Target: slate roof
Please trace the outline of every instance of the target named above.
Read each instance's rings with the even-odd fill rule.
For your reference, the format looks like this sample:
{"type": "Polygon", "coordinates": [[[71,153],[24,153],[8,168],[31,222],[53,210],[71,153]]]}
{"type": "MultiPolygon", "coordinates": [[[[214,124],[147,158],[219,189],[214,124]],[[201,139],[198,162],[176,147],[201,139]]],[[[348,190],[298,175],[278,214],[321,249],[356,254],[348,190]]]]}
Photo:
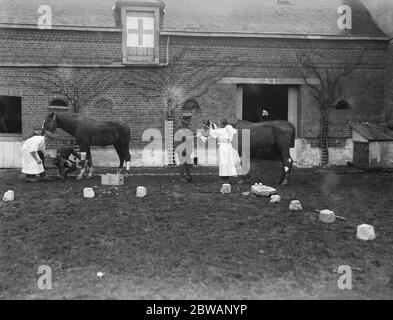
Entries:
{"type": "MultiPolygon", "coordinates": [[[[369,13],[360,0],[290,0],[291,4],[276,4],[276,0],[165,0],[164,31],[224,32],[232,32],[325,35],[346,36],[351,35],[374,36],[385,36],[373,21],[369,13]],[[353,28],[350,32],[341,30],[337,26],[338,15],[337,8],[343,4],[349,4],[353,11],[353,28]]],[[[53,24],[59,26],[116,27],[115,11],[113,9],[117,0],[0,0],[0,24],[25,24],[36,25],[38,17],[42,14],[37,12],[39,5],[46,4],[51,7],[53,16],[53,24]]]]}
{"type": "Polygon", "coordinates": [[[361,0],[369,11],[379,27],[385,33],[391,37],[393,37],[393,0],[361,0]]]}
{"type": "Polygon", "coordinates": [[[391,130],[387,127],[382,125],[372,124],[351,124],[352,129],[356,131],[369,141],[393,141],[393,131],[391,130]]]}

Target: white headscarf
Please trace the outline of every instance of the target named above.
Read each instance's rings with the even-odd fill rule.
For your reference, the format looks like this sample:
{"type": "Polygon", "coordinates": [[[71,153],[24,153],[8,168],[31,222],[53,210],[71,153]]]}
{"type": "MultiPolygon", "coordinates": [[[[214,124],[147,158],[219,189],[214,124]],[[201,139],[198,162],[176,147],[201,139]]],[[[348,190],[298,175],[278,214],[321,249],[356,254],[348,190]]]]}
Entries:
{"type": "Polygon", "coordinates": [[[230,141],[232,141],[234,136],[237,132],[237,130],[230,125],[227,125],[226,128],[227,129],[230,141]]]}

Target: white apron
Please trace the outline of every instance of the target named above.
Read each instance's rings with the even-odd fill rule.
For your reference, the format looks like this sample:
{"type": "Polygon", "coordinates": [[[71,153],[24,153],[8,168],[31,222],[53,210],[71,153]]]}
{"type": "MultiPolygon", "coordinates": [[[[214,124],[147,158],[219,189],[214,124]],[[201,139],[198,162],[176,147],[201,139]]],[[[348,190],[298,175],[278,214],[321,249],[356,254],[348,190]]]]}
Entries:
{"type": "Polygon", "coordinates": [[[229,176],[237,176],[236,166],[240,164],[240,158],[237,150],[233,148],[232,143],[233,137],[236,133],[238,131],[231,126],[232,125],[228,125],[224,128],[216,129],[217,130],[211,129],[210,134],[213,138],[217,138],[219,142],[218,156],[219,166],[219,175],[224,177],[229,176]]]}
{"type": "MultiPolygon", "coordinates": [[[[34,150],[36,152],[45,150],[45,140],[44,136],[34,136],[29,139],[25,141],[22,147],[21,154],[22,152],[22,173],[32,175],[41,174],[44,170],[43,164],[38,164],[31,154],[34,150]]],[[[38,153],[37,156],[39,158],[38,153]]]]}

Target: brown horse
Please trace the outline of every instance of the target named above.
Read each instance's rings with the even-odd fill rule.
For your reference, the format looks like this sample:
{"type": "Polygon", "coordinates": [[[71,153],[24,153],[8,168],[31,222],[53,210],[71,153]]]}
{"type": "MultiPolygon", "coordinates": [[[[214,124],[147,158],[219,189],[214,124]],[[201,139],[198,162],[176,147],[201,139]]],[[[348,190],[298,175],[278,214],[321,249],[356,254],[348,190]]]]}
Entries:
{"type": "MultiPolygon", "coordinates": [[[[118,121],[98,121],[91,119],[82,117],[63,115],[52,112],[47,116],[43,125],[43,130],[47,130],[53,132],[58,128],[60,128],[73,136],[80,147],[80,152],[86,152],[88,164],[90,168],[87,178],[92,178],[93,174],[93,166],[90,148],[92,146],[106,146],[113,145],[119,157],[120,161],[119,169],[121,170],[125,160],[127,165],[127,173],[129,173],[131,156],[129,152],[130,130],[126,124],[118,121]]],[[[81,173],[77,176],[78,180],[82,179],[86,169],[86,162],[82,167],[81,173]]]]}
{"type": "MultiPolygon", "coordinates": [[[[295,127],[287,121],[283,120],[278,120],[253,123],[243,120],[231,125],[238,130],[237,138],[235,135],[234,140],[238,141],[238,147],[239,155],[241,155],[242,149],[242,129],[250,129],[250,155],[253,156],[262,155],[262,158],[269,160],[282,160],[282,172],[279,180],[279,184],[284,185],[288,184],[289,177],[292,167],[293,161],[290,155],[290,148],[294,148],[295,138],[295,127]]],[[[218,124],[210,120],[204,120],[203,125],[206,132],[211,124],[213,128],[217,128],[218,124]]]]}

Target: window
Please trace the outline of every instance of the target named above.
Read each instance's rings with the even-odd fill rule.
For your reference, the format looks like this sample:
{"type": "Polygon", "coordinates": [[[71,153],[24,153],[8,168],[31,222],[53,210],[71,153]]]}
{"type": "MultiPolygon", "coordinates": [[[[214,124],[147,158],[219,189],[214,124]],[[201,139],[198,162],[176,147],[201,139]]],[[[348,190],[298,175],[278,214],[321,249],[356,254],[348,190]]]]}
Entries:
{"type": "Polygon", "coordinates": [[[338,110],[346,110],[351,108],[349,103],[348,102],[344,100],[340,100],[336,105],[335,108],[338,110]]]}
{"type": "Polygon", "coordinates": [[[102,120],[107,120],[113,117],[114,114],[113,105],[111,101],[105,98],[101,98],[95,102],[95,104],[92,117],[102,120]]]}
{"type": "Polygon", "coordinates": [[[127,12],[126,23],[127,32],[126,49],[126,57],[128,61],[149,61],[154,62],[155,35],[154,32],[155,31],[154,24],[154,14],[150,13],[143,13],[127,12]]]}
{"type": "Polygon", "coordinates": [[[158,0],[142,1],[135,2],[117,1],[115,8],[121,16],[121,22],[123,30],[123,64],[159,64],[159,35],[160,17],[165,5],[162,1],[158,0]]]}
{"type": "Polygon", "coordinates": [[[21,101],[21,97],[5,96],[0,96],[0,133],[13,134],[22,134],[22,124],[21,101]]]}
{"type": "Polygon", "coordinates": [[[193,99],[188,99],[183,105],[183,110],[186,111],[190,111],[199,110],[200,108],[200,107],[197,101],[193,99]]]}
{"type": "Polygon", "coordinates": [[[53,99],[49,104],[48,108],[51,109],[68,109],[68,105],[67,104],[64,100],[60,99],[53,99]]]}

